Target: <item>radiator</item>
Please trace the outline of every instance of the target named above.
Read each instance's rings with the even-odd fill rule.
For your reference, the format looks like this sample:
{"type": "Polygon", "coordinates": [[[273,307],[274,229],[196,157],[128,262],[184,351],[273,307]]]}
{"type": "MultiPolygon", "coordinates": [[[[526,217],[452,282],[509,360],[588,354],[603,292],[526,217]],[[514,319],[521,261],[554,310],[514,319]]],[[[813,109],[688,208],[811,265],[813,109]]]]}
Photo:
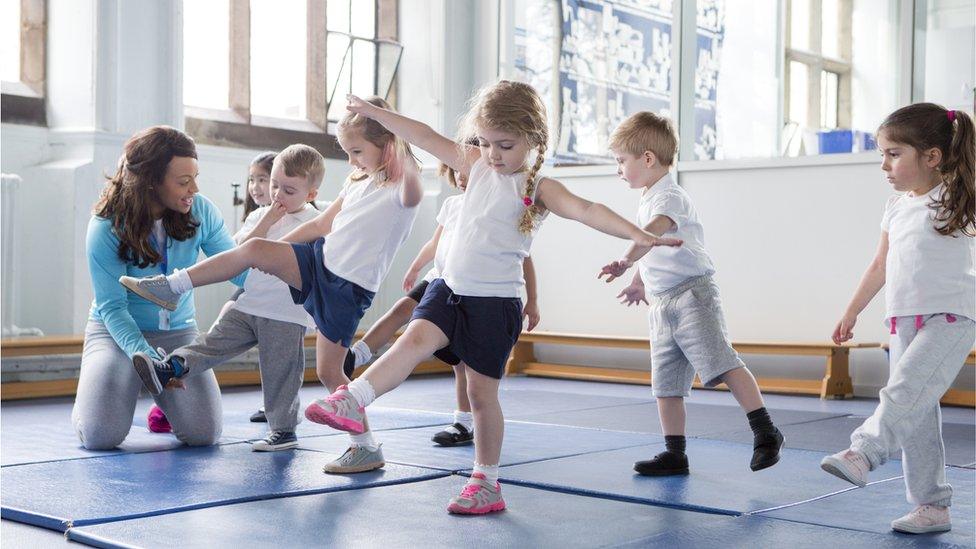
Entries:
{"type": "Polygon", "coordinates": [[[43,332],[36,328],[20,328],[13,323],[19,311],[19,290],[14,271],[16,259],[17,245],[15,230],[17,219],[16,210],[17,194],[22,182],[21,178],[17,175],[3,173],[0,177],[0,288],[2,288],[2,297],[0,297],[0,320],[3,337],[24,336],[42,336],[43,332]]]}

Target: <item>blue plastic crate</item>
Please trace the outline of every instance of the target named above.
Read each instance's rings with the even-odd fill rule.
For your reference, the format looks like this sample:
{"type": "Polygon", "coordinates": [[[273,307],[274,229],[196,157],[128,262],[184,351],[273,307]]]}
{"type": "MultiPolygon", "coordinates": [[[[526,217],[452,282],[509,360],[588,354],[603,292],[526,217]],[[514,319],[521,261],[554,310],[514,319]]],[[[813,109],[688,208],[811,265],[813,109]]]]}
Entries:
{"type": "Polygon", "coordinates": [[[853,131],[848,129],[843,130],[835,130],[818,132],[819,146],[819,151],[821,154],[844,153],[850,153],[853,149],[853,131]]]}

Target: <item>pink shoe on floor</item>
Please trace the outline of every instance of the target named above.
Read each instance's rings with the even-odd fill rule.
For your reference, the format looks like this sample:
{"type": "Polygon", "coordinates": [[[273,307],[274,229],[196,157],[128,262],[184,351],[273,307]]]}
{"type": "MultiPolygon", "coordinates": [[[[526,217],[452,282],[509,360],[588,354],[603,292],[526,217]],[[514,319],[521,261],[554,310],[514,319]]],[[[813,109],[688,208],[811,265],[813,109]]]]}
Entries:
{"type": "Polygon", "coordinates": [[[507,507],[501,494],[499,482],[490,483],[482,473],[474,473],[460,495],[451,500],[447,509],[450,513],[459,514],[483,514],[500,511],[507,507]]]}
{"type": "Polygon", "coordinates": [[[327,425],[336,429],[355,434],[361,434],[365,432],[365,409],[359,404],[348,390],[346,385],[341,385],[330,395],[324,399],[316,400],[305,409],[305,417],[311,422],[327,425]]]}
{"type": "Polygon", "coordinates": [[[147,423],[149,431],[155,433],[168,433],[172,432],[172,427],[164,413],[155,403],[150,409],[147,415],[147,423]]]}

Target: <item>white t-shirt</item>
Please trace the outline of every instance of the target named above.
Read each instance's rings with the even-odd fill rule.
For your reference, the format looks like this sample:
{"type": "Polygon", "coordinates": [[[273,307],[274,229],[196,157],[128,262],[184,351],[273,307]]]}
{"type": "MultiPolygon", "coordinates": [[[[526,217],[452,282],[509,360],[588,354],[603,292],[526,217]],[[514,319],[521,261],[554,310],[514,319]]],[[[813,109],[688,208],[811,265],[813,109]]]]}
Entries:
{"type": "Polygon", "coordinates": [[[480,157],[471,168],[467,188],[454,229],[454,235],[446,257],[442,277],[453,292],[459,295],[483,297],[520,297],[524,288],[523,261],[529,254],[531,243],[542,221],[538,221],[532,234],[524,235],[519,230],[519,221],[525,208],[523,201],[526,173],[522,172],[506,176],[494,171],[480,157]]]}
{"type": "Polygon", "coordinates": [[[453,239],[454,225],[460,211],[460,207],[463,202],[464,194],[460,194],[451,196],[445,199],[436,218],[438,225],[442,227],[440,239],[439,239],[432,268],[427,273],[423,279],[428,282],[440,277],[443,271],[448,250],[453,239]]]}
{"type": "Polygon", "coordinates": [[[408,208],[401,205],[400,192],[402,183],[378,185],[375,176],[358,182],[350,181],[338,195],[343,201],[341,209],[334,219],[331,232],[326,237],[324,256],[325,265],[331,272],[372,292],[376,292],[388,272],[396,252],[409,235],[418,210],[416,206],[408,208]]]}
{"type": "Polygon", "coordinates": [[[653,247],[638,263],[639,272],[648,294],[656,294],[672,288],[693,277],[713,274],[715,270],[713,264],[704,247],[704,232],[697,213],[687,193],[674,182],[670,174],[667,174],[642,194],[638,210],[638,225],[643,229],[656,215],[665,215],[673,221],[674,227],[666,233],[668,237],[683,239],[683,245],[679,247],[653,247]]]}
{"type": "MultiPolygon", "coordinates": [[[[264,318],[298,324],[314,328],[314,322],[301,305],[294,304],[288,286],[276,277],[256,269],[251,269],[244,283],[244,293],[238,297],[233,306],[241,312],[264,318]]],[[[295,213],[286,214],[269,229],[266,238],[272,240],[278,240],[303,223],[316,217],[320,212],[310,205],[306,204],[303,209],[295,213]]],[[[239,234],[245,234],[253,229],[258,223],[270,206],[264,206],[253,211],[245,220],[239,234]]]]}
{"type": "Polygon", "coordinates": [[[880,228],[888,233],[889,246],[886,261],[886,317],[950,313],[976,320],[976,272],[974,268],[974,239],[959,232],[946,236],[936,232],[935,210],[929,206],[942,192],[944,185],[940,184],[925,195],[917,196],[906,194],[888,199],[880,228]]]}

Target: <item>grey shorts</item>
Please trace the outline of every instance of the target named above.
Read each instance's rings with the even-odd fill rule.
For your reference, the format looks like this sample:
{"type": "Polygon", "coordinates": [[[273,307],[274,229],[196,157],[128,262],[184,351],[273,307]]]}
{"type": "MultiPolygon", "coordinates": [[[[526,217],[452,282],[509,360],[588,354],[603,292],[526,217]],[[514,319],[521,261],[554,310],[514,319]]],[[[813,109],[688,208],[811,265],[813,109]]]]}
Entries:
{"type": "Polygon", "coordinates": [[[649,315],[651,350],[652,387],[655,397],[681,397],[688,396],[696,374],[705,386],[712,387],[721,383],[721,376],[725,373],[745,365],[729,342],[717,286],[709,275],[691,278],[673,288],[653,296],[649,315]]]}

